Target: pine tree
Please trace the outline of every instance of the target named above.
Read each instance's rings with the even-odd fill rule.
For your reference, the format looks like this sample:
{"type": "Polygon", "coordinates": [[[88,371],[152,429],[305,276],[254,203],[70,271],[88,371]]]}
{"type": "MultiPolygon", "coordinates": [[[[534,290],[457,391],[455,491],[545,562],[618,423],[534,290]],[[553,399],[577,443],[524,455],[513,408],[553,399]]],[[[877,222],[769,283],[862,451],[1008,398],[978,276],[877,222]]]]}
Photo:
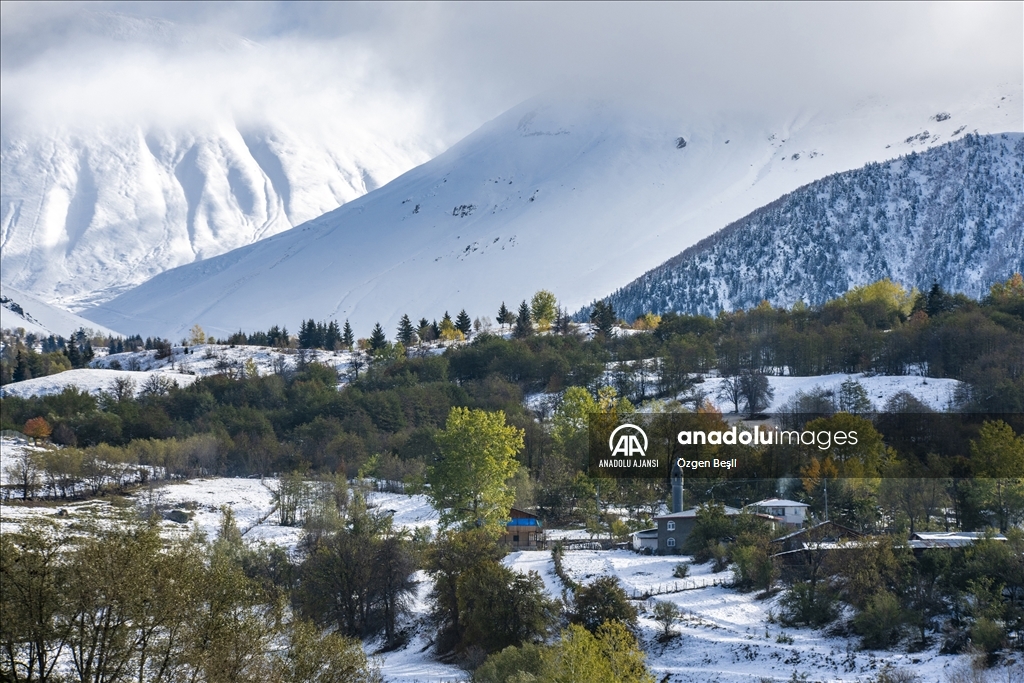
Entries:
{"type": "Polygon", "coordinates": [[[590,322],[595,326],[598,333],[606,337],[610,335],[616,320],[615,312],[612,304],[604,301],[599,301],[594,304],[590,317],[590,322]]]}
{"type": "Polygon", "coordinates": [[[20,347],[17,352],[16,365],[13,375],[13,381],[17,382],[31,379],[31,372],[28,365],[26,355],[20,347]]]}
{"type": "Polygon", "coordinates": [[[421,343],[433,341],[436,338],[434,334],[434,329],[426,318],[421,318],[417,330],[417,334],[421,343]]]}
{"type": "Polygon", "coordinates": [[[557,312],[554,324],[554,328],[555,333],[564,335],[569,333],[571,329],[570,325],[571,319],[568,313],[565,309],[559,308],[557,312]]]}
{"type": "Polygon", "coordinates": [[[399,324],[397,338],[401,343],[407,347],[411,346],[415,340],[415,330],[414,330],[409,316],[406,314],[402,316],[399,324]]]}
{"type": "Polygon", "coordinates": [[[347,318],[342,329],[341,342],[346,349],[351,350],[355,341],[353,330],[347,318]]]}
{"type": "MultiPolygon", "coordinates": [[[[67,355],[72,368],[78,368],[82,367],[81,355],[77,345],[74,341],[69,341],[67,345],[67,355]]],[[[147,338],[147,343],[151,344],[151,340],[147,338]]]]}
{"type": "Polygon", "coordinates": [[[455,321],[455,327],[466,336],[468,336],[472,329],[472,322],[466,311],[463,308],[458,315],[455,321]]]}
{"type": "Polygon", "coordinates": [[[510,312],[503,301],[497,315],[497,322],[501,325],[503,330],[505,325],[508,325],[515,321],[515,316],[510,312]]]}
{"type": "Polygon", "coordinates": [[[298,339],[298,344],[300,348],[305,349],[312,348],[312,337],[315,330],[315,322],[311,319],[307,321],[303,320],[300,324],[298,339]]]}
{"type": "Polygon", "coordinates": [[[532,335],[534,331],[530,315],[530,308],[527,302],[524,300],[519,308],[519,312],[515,324],[515,328],[513,332],[514,336],[518,338],[524,338],[532,335]]]}
{"type": "Polygon", "coordinates": [[[326,329],[324,341],[324,348],[331,351],[336,350],[341,341],[341,333],[338,325],[335,321],[331,321],[328,325],[326,329]]]}
{"type": "Polygon", "coordinates": [[[372,331],[369,340],[370,346],[372,351],[376,351],[382,349],[386,346],[387,342],[386,336],[379,322],[378,321],[372,331]]]}

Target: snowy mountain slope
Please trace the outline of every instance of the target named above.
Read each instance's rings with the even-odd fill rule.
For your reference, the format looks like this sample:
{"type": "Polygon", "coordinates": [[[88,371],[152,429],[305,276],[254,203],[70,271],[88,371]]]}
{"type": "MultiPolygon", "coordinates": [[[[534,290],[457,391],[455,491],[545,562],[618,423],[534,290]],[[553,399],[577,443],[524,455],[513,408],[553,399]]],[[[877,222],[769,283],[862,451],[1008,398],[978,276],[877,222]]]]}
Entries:
{"type": "Polygon", "coordinates": [[[1024,270],[1024,134],[970,136],[921,153],[822,179],[802,188],[757,211],[664,263],[608,297],[618,314],[629,321],[647,311],[715,314],[718,310],[750,307],[765,299],[774,305],[790,306],[798,300],[817,305],[854,287],[886,277],[925,290],[935,281],[947,289],[982,297],[992,283],[1024,270]]]}
{"type": "Polygon", "coordinates": [[[215,256],[285,230],[340,206],[430,157],[413,143],[385,140],[358,130],[330,135],[265,124],[249,127],[226,122],[206,129],[177,130],[128,125],[87,134],[64,131],[2,139],[2,224],[0,241],[4,282],[70,306],[105,300],[169,268],[215,256]]]}
{"type": "Polygon", "coordinates": [[[67,338],[74,332],[80,329],[91,329],[104,335],[124,336],[117,332],[64,310],[46,303],[31,295],[5,285],[0,292],[0,328],[13,330],[22,327],[26,332],[44,336],[55,335],[67,338]]]}
{"type": "Polygon", "coordinates": [[[61,13],[47,23],[50,30],[12,35],[4,48],[3,125],[0,137],[0,260],[3,282],[72,309],[107,300],[169,268],[214,256],[288,229],[344,204],[430,158],[442,149],[432,134],[423,134],[416,103],[396,103],[367,92],[367,75],[355,57],[328,82],[315,89],[293,73],[301,69],[313,79],[300,57],[289,58],[287,46],[265,46],[213,29],[86,9],[69,16],[61,13]],[[38,33],[52,37],[50,43],[34,44],[38,33]],[[279,80],[297,83],[287,91],[279,80]]]}
{"type": "Polygon", "coordinates": [[[542,287],[552,290],[572,309],[627,282],[718,229],[814,179],[958,138],[968,132],[1020,130],[1021,86],[1016,83],[957,100],[898,102],[872,101],[850,107],[782,113],[661,109],[552,97],[530,100],[493,120],[443,154],[364,197],[290,231],[212,259],[170,271],[84,314],[102,323],[177,338],[196,321],[215,334],[279,324],[295,326],[302,317],[350,319],[362,335],[378,320],[390,331],[403,313],[432,317],[464,307],[473,315],[493,315],[503,300],[512,305],[542,287]]]}

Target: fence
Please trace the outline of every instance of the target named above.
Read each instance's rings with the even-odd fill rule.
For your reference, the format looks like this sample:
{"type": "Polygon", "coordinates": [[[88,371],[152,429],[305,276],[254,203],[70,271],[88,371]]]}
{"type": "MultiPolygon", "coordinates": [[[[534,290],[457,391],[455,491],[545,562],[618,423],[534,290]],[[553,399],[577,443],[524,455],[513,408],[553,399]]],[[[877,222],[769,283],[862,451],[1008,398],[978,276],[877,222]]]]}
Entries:
{"type": "Polygon", "coordinates": [[[642,590],[634,589],[631,594],[631,599],[637,600],[641,600],[649,598],[653,596],[719,586],[726,587],[730,587],[734,584],[730,580],[724,578],[699,578],[676,581],[672,583],[658,585],[642,590]]]}

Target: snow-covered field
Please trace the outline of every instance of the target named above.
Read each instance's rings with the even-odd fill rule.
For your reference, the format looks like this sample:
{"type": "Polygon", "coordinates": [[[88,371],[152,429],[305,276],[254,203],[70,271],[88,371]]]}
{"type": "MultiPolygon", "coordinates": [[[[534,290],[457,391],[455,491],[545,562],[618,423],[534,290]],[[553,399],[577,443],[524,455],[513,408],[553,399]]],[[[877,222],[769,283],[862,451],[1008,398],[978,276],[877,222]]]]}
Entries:
{"type": "MultiPolygon", "coordinates": [[[[805,395],[815,389],[833,391],[837,397],[842,382],[853,379],[864,387],[876,411],[880,411],[891,397],[901,391],[906,391],[934,409],[939,411],[947,409],[952,401],[954,392],[960,382],[953,379],[932,378],[912,375],[895,376],[836,373],[822,376],[768,376],[769,382],[774,392],[774,397],[767,412],[778,410],[802,391],[805,395]]],[[[709,377],[699,386],[723,413],[733,412],[734,407],[731,402],[717,396],[723,380],[715,377],[709,377]]]]}
{"type": "Polygon", "coordinates": [[[0,395],[24,397],[60,394],[66,387],[75,386],[80,390],[94,395],[105,391],[110,392],[115,380],[128,379],[135,383],[135,392],[141,391],[146,382],[155,376],[163,378],[180,386],[186,386],[194,382],[198,376],[171,372],[167,370],[137,371],[86,368],[69,370],[53,375],[35,378],[5,385],[0,390],[0,395]]]}
{"type": "Polygon", "coordinates": [[[136,393],[143,390],[144,384],[155,375],[185,387],[200,377],[224,373],[240,374],[247,372],[246,363],[251,360],[260,375],[267,375],[283,369],[293,369],[302,362],[314,362],[334,367],[339,374],[339,384],[345,383],[348,370],[355,354],[348,351],[300,350],[253,346],[198,345],[189,348],[187,355],[183,346],[173,346],[171,357],[156,359],[156,350],[103,355],[93,360],[90,368],[75,369],[52,375],[4,385],[0,390],[0,394],[24,397],[57,394],[70,385],[93,394],[110,391],[115,379],[129,379],[134,382],[136,393]]]}
{"type": "MultiPolygon", "coordinates": [[[[768,375],[768,380],[773,392],[773,398],[766,412],[778,411],[800,393],[808,394],[817,389],[834,392],[837,397],[841,384],[849,380],[857,381],[863,386],[875,411],[882,411],[889,398],[904,390],[936,411],[948,410],[952,402],[959,380],[909,375],[899,376],[837,373],[828,375],[810,376],[768,375]]],[[[695,391],[699,391],[724,414],[733,413],[735,408],[730,401],[718,395],[724,380],[720,377],[708,376],[703,382],[695,386],[695,391]]],[[[523,401],[527,407],[545,417],[549,416],[557,406],[559,395],[535,392],[526,396],[523,401]]],[[[611,386],[615,385],[614,375],[610,371],[605,375],[604,382],[611,386]]],[[[652,374],[648,378],[652,384],[656,382],[656,378],[652,374]]]]}

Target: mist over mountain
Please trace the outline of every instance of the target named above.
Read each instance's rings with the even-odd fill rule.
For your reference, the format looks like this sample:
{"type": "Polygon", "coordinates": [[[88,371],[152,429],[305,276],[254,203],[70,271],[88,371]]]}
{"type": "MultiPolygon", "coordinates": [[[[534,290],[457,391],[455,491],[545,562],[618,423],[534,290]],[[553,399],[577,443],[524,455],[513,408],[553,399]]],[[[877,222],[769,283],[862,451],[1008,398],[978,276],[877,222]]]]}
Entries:
{"type": "Polygon", "coordinates": [[[167,269],[212,257],[301,224],[358,197],[432,157],[446,146],[435,120],[427,133],[415,93],[396,100],[357,48],[328,50],[293,44],[261,45],[225,31],[89,10],[40,19],[30,32],[4,26],[2,129],[0,133],[0,257],[4,283],[71,309],[105,301],[167,269]]]}
{"type": "Polygon", "coordinates": [[[789,307],[799,300],[816,306],[853,288],[884,278],[926,290],[936,281],[947,290],[979,298],[995,283],[1024,268],[1024,134],[971,135],[935,148],[823,178],[791,192],[689,248],[607,297],[621,317],[629,321],[646,312],[714,315],[719,311],[753,307],[764,299],[775,306],[789,307]]]}
{"type": "Polygon", "coordinates": [[[283,324],[294,330],[301,319],[349,319],[361,335],[378,321],[391,331],[402,314],[432,318],[464,308],[473,316],[493,316],[503,300],[511,307],[541,288],[552,290],[570,311],[617,288],[709,235],[785,194],[822,177],[958,139],[969,133],[1019,130],[1020,84],[944,99],[869,100],[827,108],[747,111],[675,106],[658,108],[628,102],[568,96],[534,98],[489,122],[448,151],[365,196],[291,230],[211,259],[173,269],[82,314],[109,327],[179,338],[196,322],[217,336],[283,324]]]}

